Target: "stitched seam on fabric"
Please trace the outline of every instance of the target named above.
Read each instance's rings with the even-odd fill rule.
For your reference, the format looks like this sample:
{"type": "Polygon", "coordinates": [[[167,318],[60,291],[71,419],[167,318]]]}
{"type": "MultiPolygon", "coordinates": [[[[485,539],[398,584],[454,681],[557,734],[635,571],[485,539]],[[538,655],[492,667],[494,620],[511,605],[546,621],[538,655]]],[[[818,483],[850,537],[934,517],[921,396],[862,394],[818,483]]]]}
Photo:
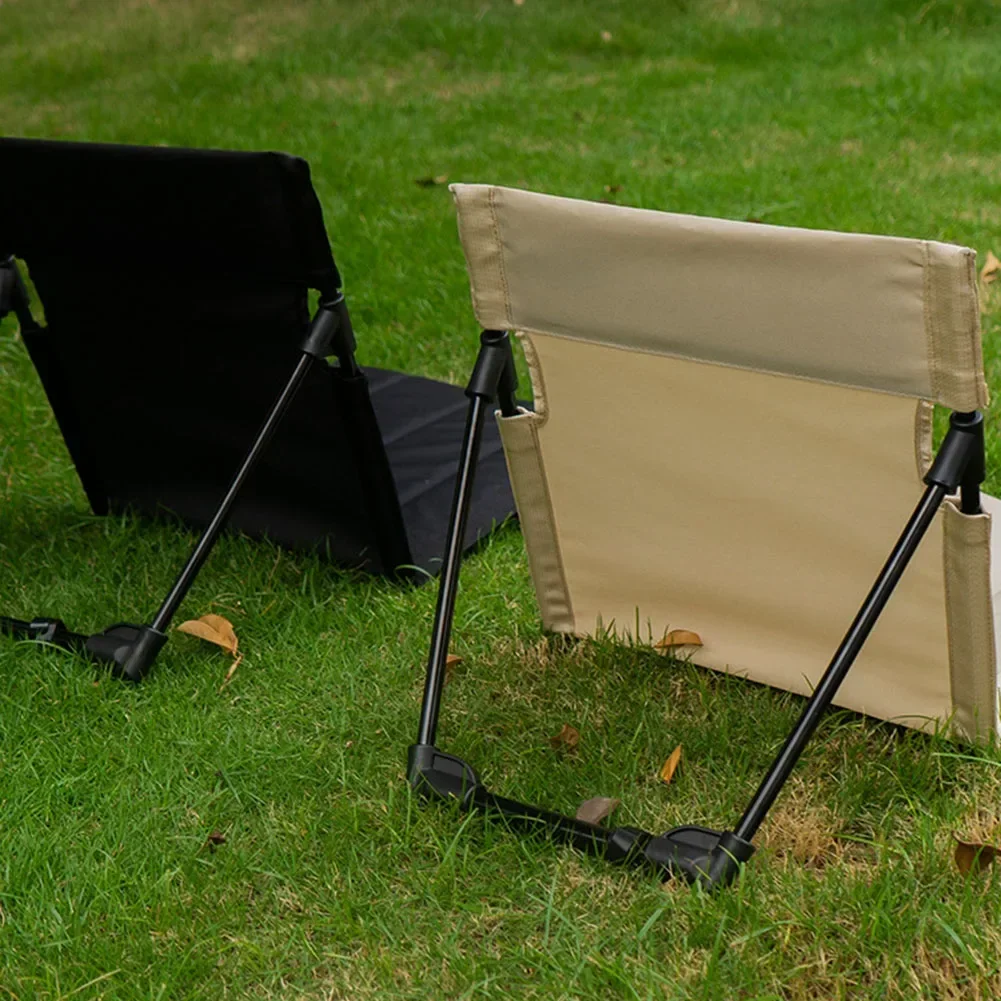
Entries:
{"type": "Polygon", "coordinates": [[[940,401],[942,395],[935,325],[934,320],[935,311],[932,307],[932,290],[930,254],[928,242],[921,240],[920,244],[922,253],[922,279],[923,293],[922,302],[929,376],[932,391],[935,398],[940,401]]]}
{"type": "Polygon", "coordinates": [[[933,404],[925,400],[919,400],[916,405],[915,414],[914,443],[918,480],[923,480],[933,461],[931,452],[933,424],[933,404]]]}
{"type": "MultiPolygon", "coordinates": [[[[962,369],[964,373],[972,372],[976,365],[976,351],[973,336],[975,318],[970,314],[969,305],[969,296],[963,296],[964,302],[964,326],[963,337],[959,339],[962,369]]],[[[974,397],[979,397],[979,378],[974,374],[971,389],[974,397]]],[[[969,282],[969,260],[967,256],[964,278],[969,282]]]]}
{"type": "MultiPolygon", "coordinates": [[[[942,510],[944,522],[943,543],[947,638],[950,661],[950,693],[955,715],[960,711],[969,716],[969,727],[961,727],[970,739],[976,739],[983,733],[984,715],[989,713],[992,732],[997,730],[996,656],[989,563],[984,567],[981,560],[969,558],[968,532],[978,526],[967,519],[952,502],[946,501],[942,510]],[[961,661],[963,639],[975,650],[985,646],[991,670],[990,688],[986,706],[981,704],[979,683],[973,658],[966,665],[961,661]],[[957,563],[966,578],[965,582],[955,579],[954,569],[957,563]],[[962,687],[966,696],[961,702],[957,700],[957,690],[962,687]],[[975,609],[974,600],[980,607],[975,609]]],[[[987,522],[989,560],[990,519],[988,515],[987,522]]],[[[979,522],[981,516],[973,516],[979,522]]]]}
{"type": "MultiPolygon", "coordinates": [[[[399,496],[399,503],[401,507],[408,506],[442,484],[450,481],[454,483],[456,478],[457,468],[457,463],[455,467],[447,469],[437,476],[421,482],[399,496]]],[[[501,451],[502,447],[501,442],[495,441],[485,446],[481,446],[478,457],[480,463],[501,451]]]]}
{"type": "Polygon", "coordinates": [[[545,500],[545,508],[556,567],[565,608],[565,616],[569,623],[571,633],[576,631],[576,624],[557,530],[557,526],[548,479],[543,460],[538,430],[538,422],[533,420],[530,426],[535,452],[540,481],[545,500]]]}
{"type": "Polygon", "coordinates": [[[535,592],[543,618],[548,628],[563,632],[573,632],[574,626],[572,609],[560,549],[556,538],[555,519],[542,461],[539,439],[535,431],[537,423],[534,412],[522,410],[527,420],[500,417],[498,421],[507,456],[512,486],[522,524],[535,592]]]}
{"type": "Polygon", "coordinates": [[[991,671],[989,708],[991,716],[991,732],[997,734],[999,730],[998,681],[997,676],[998,667],[997,658],[997,640],[994,617],[994,598],[991,585],[991,561],[994,556],[990,545],[993,533],[993,517],[988,514],[987,519],[987,558],[985,594],[987,602],[987,613],[986,618],[989,643],[988,649],[991,657],[991,671]]]}
{"type": "Polygon", "coordinates": [[[460,398],[446,406],[440,407],[433,411],[423,413],[408,423],[383,437],[383,444],[387,451],[390,446],[452,414],[463,412],[468,408],[468,400],[460,398]]]}
{"type": "Polygon", "coordinates": [[[990,572],[992,521],[991,515],[986,514],[986,565],[980,563],[980,591],[983,602],[981,609],[985,626],[986,649],[990,658],[991,678],[989,685],[988,704],[986,708],[990,715],[991,731],[997,733],[998,725],[996,641],[993,610],[993,596],[991,588],[990,572]]]}
{"type": "Polygon", "coordinates": [[[493,231],[498,253],[498,265],[504,301],[504,309],[508,330],[513,328],[511,297],[507,278],[504,251],[496,205],[496,194],[499,189],[495,187],[490,187],[488,195],[488,201],[493,231]]]}
{"type": "Polygon", "coordinates": [[[970,362],[974,375],[974,394],[980,406],[986,406],[989,401],[987,388],[983,368],[983,357],[982,340],[980,335],[979,298],[975,259],[975,255],[971,250],[965,254],[967,266],[967,282],[973,294],[963,296],[967,309],[967,315],[969,338],[970,362]]]}
{"type": "MultiPolygon", "coordinates": [[[[974,334],[978,318],[971,313],[971,296],[964,295],[965,333],[963,344],[965,356],[964,360],[967,370],[974,370],[977,362],[977,354],[974,334]]],[[[966,255],[966,262],[965,275],[967,283],[971,282],[970,265],[970,256],[966,255]]],[[[975,395],[979,396],[977,382],[979,381],[975,374],[973,390],[975,395]]]]}
{"type": "MultiPolygon", "coordinates": [[[[478,317],[482,313],[481,304],[482,300],[474,267],[469,259],[469,255],[467,251],[465,255],[474,315],[478,317]]],[[[470,250],[475,242],[470,234],[467,220],[468,216],[464,217],[459,202],[458,194],[453,191],[453,202],[458,212],[458,218],[460,234],[460,242],[465,250],[468,235],[470,238],[470,250]]]]}
{"type": "MultiPolygon", "coordinates": [[[[913,400],[922,399],[918,394],[877,388],[812,376],[805,376],[733,363],[695,357],[675,352],[651,350],[597,339],[559,333],[519,325],[517,329],[522,333],[555,338],[654,357],[664,357],[699,364],[765,375],[777,378],[830,386],[913,400]]],[[[945,406],[950,404],[935,400],[945,406]]]]}
{"type": "Polygon", "coordinates": [[[950,523],[943,506],[939,510],[944,522],[943,527],[943,575],[946,617],[946,634],[949,659],[949,675],[950,697],[953,718],[956,717],[958,709],[956,694],[958,686],[957,676],[959,660],[956,635],[961,624],[954,620],[959,619],[953,597],[954,589],[952,582],[952,562],[950,555],[952,549],[950,523]]]}
{"type": "Polygon", "coordinates": [[[544,426],[548,420],[548,396],[545,383],[545,379],[536,349],[529,334],[519,330],[515,333],[522,346],[533,387],[534,405],[533,412],[539,417],[539,427],[544,426]]]}

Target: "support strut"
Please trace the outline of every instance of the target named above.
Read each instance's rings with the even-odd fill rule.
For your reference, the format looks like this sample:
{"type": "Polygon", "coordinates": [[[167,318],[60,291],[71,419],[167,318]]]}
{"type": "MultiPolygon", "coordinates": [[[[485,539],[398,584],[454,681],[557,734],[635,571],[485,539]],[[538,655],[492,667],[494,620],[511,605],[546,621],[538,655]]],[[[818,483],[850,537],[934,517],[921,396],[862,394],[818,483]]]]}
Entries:
{"type": "MultiPolygon", "coordinates": [[[[98,634],[89,635],[72,632],[59,619],[39,618],[29,622],[0,616],[0,632],[22,639],[44,642],[75,653],[83,653],[110,667],[114,675],[135,682],[139,682],[149,670],[166,641],[171,621],[222,533],[238,496],[289,409],[314,364],[334,353],[345,378],[359,373],[354,357],[355,340],[343,295],[337,293],[332,299],[321,302],[312,320],[294,370],[267,416],[209,523],[202,532],[186,562],[149,625],[117,624],[98,634]]],[[[25,289],[14,262],[12,258],[0,262],[0,319],[6,309],[13,309],[23,326],[34,325],[25,289]]]]}
{"type": "Polygon", "coordinates": [[[959,488],[963,513],[980,512],[979,489],[985,475],[983,418],[979,412],[952,414],[949,431],[925,479],[926,489],[810,699],[733,831],[720,831],[697,826],[680,826],[658,836],[634,827],[605,828],[490,793],[469,764],[434,747],[458,578],[458,556],[470,491],[483,409],[478,395],[473,393],[459,477],[454,498],[445,570],[441,581],[417,743],[408,750],[408,781],[424,798],[457,799],[465,810],[475,808],[500,817],[513,828],[539,834],[614,861],[655,868],[663,877],[680,877],[709,891],[731,883],[755,850],[752,840],[866,641],[945,498],[959,488]]]}

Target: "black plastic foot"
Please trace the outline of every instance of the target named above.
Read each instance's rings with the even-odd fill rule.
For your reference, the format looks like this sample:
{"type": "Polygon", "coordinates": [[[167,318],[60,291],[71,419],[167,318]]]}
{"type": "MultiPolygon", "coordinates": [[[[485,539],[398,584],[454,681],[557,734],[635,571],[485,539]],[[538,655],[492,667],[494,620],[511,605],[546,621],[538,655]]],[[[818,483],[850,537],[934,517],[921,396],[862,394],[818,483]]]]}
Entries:
{"type": "Polygon", "coordinates": [[[457,800],[463,810],[478,809],[502,819],[513,828],[567,843],[584,852],[604,857],[607,861],[654,868],[664,878],[682,878],[709,891],[728,885],[734,880],[742,865],[754,852],[754,846],[733,834],[694,826],[679,827],[657,837],[639,828],[624,826],[611,829],[495,795],[486,788],[470,765],[458,757],[441,752],[430,744],[414,744],[408,750],[408,782],[425,799],[457,800]]]}
{"type": "Polygon", "coordinates": [[[98,660],[108,665],[115,676],[139,683],[148,671],[159,652],[167,641],[167,636],[151,627],[126,624],[117,624],[100,633],[89,637],[84,649],[98,660]]]}
{"type": "Polygon", "coordinates": [[[672,829],[659,837],[650,840],[643,852],[645,859],[663,872],[667,876],[684,878],[689,884],[698,884],[708,892],[730,884],[739,872],[741,865],[751,857],[755,850],[754,845],[733,834],[695,826],[686,826],[672,829]]]}
{"type": "Polygon", "coordinates": [[[408,780],[413,789],[425,798],[457,799],[465,810],[472,806],[476,790],[481,784],[473,768],[457,757],[440,752],[433,745],[413,744],[408,750],[408,780]]]}
{"type": "Polygon", "coordinates": [[[0,616],[0,633],[6,634],[18,639],[51,644],[65,650],[82,650],[88,636],[71,632],[60,619],[38,617],[28,621],[0,616]]]}
{"type": "Polygon", "coordinates": [[[69,652],[89,655],[102,664],[110,667],[114,676],[137,682],[148,672],[160,650],[167,641],[167,636],[151,627],[122,623],[111,626],[102,633],[91,635],[76,633],[68,629],[60,619],[38,618],[28,621],[0,617],[0,632],[21,639],[50,644],[69,652]]]}

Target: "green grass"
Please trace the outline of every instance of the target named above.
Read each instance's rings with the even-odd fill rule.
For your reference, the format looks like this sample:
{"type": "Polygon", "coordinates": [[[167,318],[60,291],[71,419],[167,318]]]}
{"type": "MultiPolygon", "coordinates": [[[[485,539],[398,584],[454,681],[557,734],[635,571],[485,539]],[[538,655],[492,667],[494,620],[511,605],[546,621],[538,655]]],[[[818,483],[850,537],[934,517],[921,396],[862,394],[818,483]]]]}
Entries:
{"type": "MultiPolygon", "coordinates": [[[[184,612],[218,611],[234,620],[247,656],[224,691],[225,655],[175,635],[148,684],[129,689],[58,653],[0,642],[0,999],[428,998],[829,999],[993,998],[1001,994],[1001,897],[996,876],[959,877],[951,862],[952,831],[989,833],[1001,817],[1001,752],[991,747],[969,760],[954,745],[842,712],[829,714],[762,835],[762,848],[738,887],[713,899],[544,844],[524,842],[474,816],[416,806],[404,784],[404,754],[415,728],[434,589],[401,589],[239,538],[226,538],[197,582],[184,612]]],[[[1001,5],[997,1],[809,0],[576,0],[417,0],[257,2],[250,0],[4,0],[0,5],[0,133],[98,140],[286,150],[308,157],[350,298],[363,361],[462,382],[475,349],[475,330],[448,191],[414,184],[422,176],[501,183],[628,204],[786,224],[914,235],[1001,251],[1001,5]]],[[[618,820],[660,830],[679,822],[732,823],[802,703],[798,698],[607,643],[562,645],[542,635],[519,534],[508,527],[466,565],[453,647],[464,659],[447,691],[442,741],[474,762],[496,790],[568,810],[596,793],[622,798],[618,820]],[[568,721],[583,734],[577,756],[557,755],[546,740],[568,721]],[[655,781],[660,762],[681,742],[686,758],[670,788],[655,781]]],[[[91,517],[41,390],[12,323],[0,328],[0,606],[8,615],[55,611],[81,630],[149,616],[184,556],[192,535],[171,525],[91,517]]],[[[988,379],[999,394],[999,309],[984,315],[988,379]]],[[[993,421],[989,448],[997,471],[1001,452],[993,421]]]]}

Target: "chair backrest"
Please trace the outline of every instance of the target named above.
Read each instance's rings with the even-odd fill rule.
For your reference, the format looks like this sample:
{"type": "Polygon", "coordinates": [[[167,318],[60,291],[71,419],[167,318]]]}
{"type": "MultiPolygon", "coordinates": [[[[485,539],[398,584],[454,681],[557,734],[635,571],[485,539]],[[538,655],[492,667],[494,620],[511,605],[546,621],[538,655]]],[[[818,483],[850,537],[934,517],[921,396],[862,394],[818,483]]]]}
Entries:
{"type": "MultiPolygon", "coordinates": [[[[477,319],[485,327],[519,331],[535,385],[536,412],[499,421],[545,626],[580,635],[605,630],[652,642],[674,629],[694,630],[703,640],[696,662],[802,693],[817,682],[915,504],[931,457],[932,403],[965,412],[985,406],[973,251],[936,242],[783,228],[624,208],[478,185],[453,187],[477,319]]],[[[985,514],[969,517],[948,501],[838,696],[839,704],[921,728],[950,718],[960,733],[972,736],[997,728],[996,660],[990,558],[992,499],[985,498],[985,514]]]]}
{"type": "MultiPolygon", "coordinates": [[[[146,512],[168,511],[199,525],[208,520],[298,359],[308,323],[308,289],[329,297],[341,287],[306,162],[286,154],[135,147],[0,138],[0,253],[24,259],[45,311],[45,328],[25,336],[93,508],[99,512],[133,507],[146,512]]],[[[366,388],[316,365],[237,503],[230,525],[295,547],[324,548],[336,559],[358,559],[375,570],[410,562],[402,520],[373,515],[372,490],[392,498],[395,490],[366,388]]]]}

